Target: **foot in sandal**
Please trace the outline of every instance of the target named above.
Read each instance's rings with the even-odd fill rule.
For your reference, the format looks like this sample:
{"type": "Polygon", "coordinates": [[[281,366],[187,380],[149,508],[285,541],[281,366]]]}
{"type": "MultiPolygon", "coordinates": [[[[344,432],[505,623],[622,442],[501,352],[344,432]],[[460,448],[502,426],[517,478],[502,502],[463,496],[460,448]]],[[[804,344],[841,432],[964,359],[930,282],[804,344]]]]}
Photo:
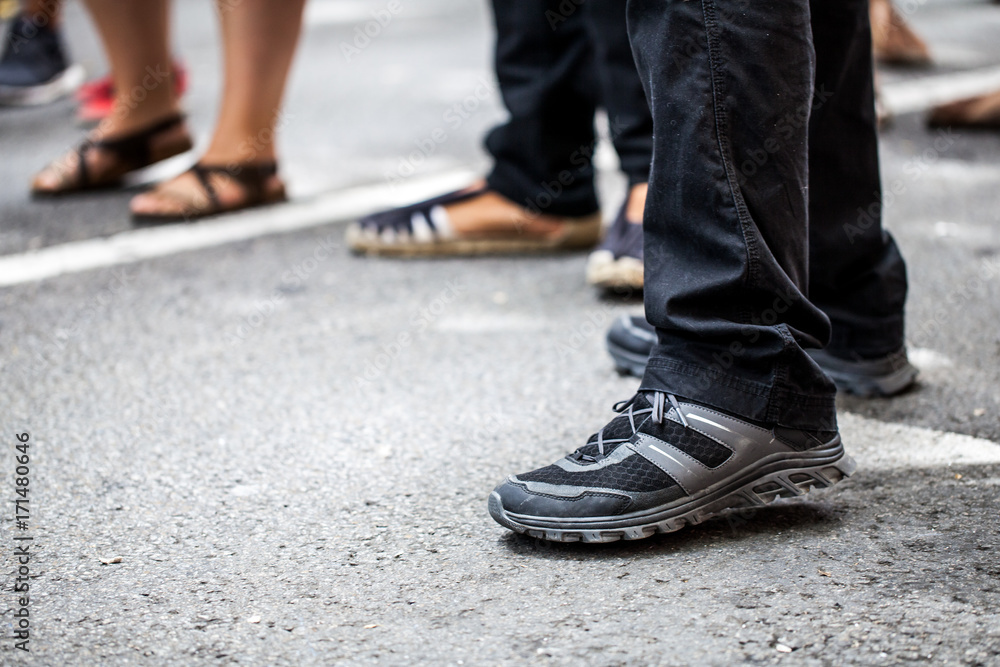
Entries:
{"type": "Polygon", "coordinates": [[[368,216],[352,224],[347,231],[347,242],[352,250],[359,253],[405,256],[464,255],[539,252],[590,248],[599,240],[601,228],[600,212],[582,217],[568,217],[536,213],[522,207],[489,188],[484,181],[467,188],[412,205],[368,216]]]}
{"type": "Polygon", "coordinates": [[[928,119],[928,126],[933,127],[956,127],[986,129],[1000,129],[1000,91],[976,97],[964,99],[939,106],[933,109],[928,119]]]}
{"type": "Polygon", "coordinates": [[[280,202],[286,199],[284,184],[278,176],[276,162],[251,163],[220,166],[199,163],[186,172],[133,198],[130,208],[134,221],[150,224],[192,220],[212,215],[280,202]]]}
{"type": "Polygon", "coordinates": [[[119,187],[126,174],[190,150],[192,142],[181,114],[173,113],[133,131],[122,133],[95,131],[84,142],[67,154],[51,163],[35,176],[31,188],[33,196],[56,196],[84,191],[119,187]]]}

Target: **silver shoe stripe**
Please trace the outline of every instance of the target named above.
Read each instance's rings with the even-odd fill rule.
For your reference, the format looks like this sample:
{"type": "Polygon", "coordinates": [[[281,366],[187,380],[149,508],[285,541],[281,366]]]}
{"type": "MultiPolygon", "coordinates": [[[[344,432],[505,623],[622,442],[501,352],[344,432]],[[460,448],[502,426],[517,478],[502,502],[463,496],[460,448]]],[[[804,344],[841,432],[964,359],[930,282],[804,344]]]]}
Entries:
{"type": "Polygon", "coordinates": [[[689,418],[709,425],[714,426],[727,432],[732,432],[730,429],[722,425],[695,414],[689,414],[685,413],[685,416],[689,417],[689,418]]]}
{"type": "MultiPolygon", "coordinates": [[[[774,438],[747,437],[751,433],[741,434],[719,424],[712,424],[718,429],[739,436],[737,443],[725,443],[734,452],[725,462],[716,468],[712,469],[668,442],[647,434],[640,434],[629,447],[671,476],[689,495],[702,491],[773,455],[796,454],[795,450],[774,438]]],[[[713,439],[720,440],[720,432],[709,434],[713,439]]],[[[690,418],[694,416],[685,408],[686,415],[690,418]]],[[[749,425],[754,430],[761,430],[749,425]]]]}

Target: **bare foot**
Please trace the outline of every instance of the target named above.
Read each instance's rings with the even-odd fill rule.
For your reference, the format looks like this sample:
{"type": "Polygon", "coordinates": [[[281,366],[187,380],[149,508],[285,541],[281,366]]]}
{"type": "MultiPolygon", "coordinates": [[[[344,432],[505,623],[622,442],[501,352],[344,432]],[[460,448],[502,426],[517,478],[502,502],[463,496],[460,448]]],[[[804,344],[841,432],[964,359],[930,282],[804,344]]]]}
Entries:
{"type": "Polygon", "coordinates": [[[958,101],[937,107],[932,111],[928,122],[933,127],[955,126],[960,127],[1000,128],[1000,91],[958,101]]]}
{"type": "MultiPolygon", "coordinates": [[[[458,236],[465,238],[509,237],[512,232],[528,237],[543,238],[553,237],[561,233],[566,223],[564,217],[534,213],[491,190],[487,190],[480,195],[445,207],[451,227],[458,236]]],[[[469,190],[477,189],[485,185],[482,181],[470,186],[469,190]]]]}
{"type": "MultiPolygon", "coordinates": [[[[131,159],[126,159],[113,149],[101,147],[97,142],[112,141],[131,135],[133,131],[124,132],[110,131],[104,127],[99,127],[89,134],[83,145],[91,145],[84,152],[86,180],[81,179],[80,151],[76,148],[52,162],[36,174],[32,182],[32,190],[37,194],[54,194],[78,189],[85,186],[98,187],[113,185],[129,172],[147,165],[137,164],[131,159]]],[[[189,150],[193,144],[184,122],[180,122],[150,136],[148,140],[150,164],[189,150]]]]}
{"type": "MultiPolygon", "coordinates": [[[[216,196],[214,202],[194,171],[187,171],[172,179],[160,183],[151,190],[135,196],[130,202],[130,210],[133,215],[143,217],[163,217],[192,218],[214,213],[242,208],[250,202],[251,195],[248,191],[248,186],[227,173],[215,171],[205,174],[216,196]]],[[[284,197],[284,184],[277,175],[271,175],[263,180],[263,201],[275,201],[284,197]]]]}

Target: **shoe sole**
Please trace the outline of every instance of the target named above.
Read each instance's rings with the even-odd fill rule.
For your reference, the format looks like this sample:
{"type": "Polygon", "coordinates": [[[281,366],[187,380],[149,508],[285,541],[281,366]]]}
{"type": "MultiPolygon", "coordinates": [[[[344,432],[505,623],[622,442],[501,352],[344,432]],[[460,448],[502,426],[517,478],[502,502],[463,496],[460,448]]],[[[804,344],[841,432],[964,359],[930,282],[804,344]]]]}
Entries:
{"type": "Polygon", "coordinates": [[[356,224],[349,227],[346,233],[346,240],[353,253],[368,255],[399,257],[461,256],[539,253],[590,249],[598,242],[601,230],[601,218],[599,213],[585,218],[567,221],[565,231],[554,239],[497,238],[483,239],[446,239],[423,242],[413,241],[387,243],[362,233],[356,224]]]}
{"type": "Polygon", "coordinates": [[[0,86],[0,106],[34,106],[47,104],[55,101],[72,93],[83,83],[85,76],[83,67],[77,63],[69,67],[59,75],[47,82],[36,86],[25,87],[13,86],[0,86]]]}
{"type": "Polygon", "coordinates": [[[885,398],[895,396],[909,389],[916,381],[919,372],[918,368],[908,365],[887,376],[871,377],[843,374],[824,368],[824,370],[831,378],[840,392],[864,398],[881,397],[885,398]]]}
{"type": "Polygon", "coordinates": [[[827,488],[853,474],[857,465],[839,443],[830,456],[809,460],[797,459],[809,465],[791,465],[789,460],[762,462],[758,470],[746,471],[679,503],[675,502],[646,511],[635,517],[598,517],[568,520],[521,516],[506,512],[496,490],[491,494],[488,504],[490,514],[499,524],[515,532],[548,541],[596,543],[643,539],[658,533],[672,533],[688,525],[697,525],[728,510],[762,507],[779,498],[801,496],[816,488],[827,488]]]}
{"type": "Polygon", "coordinates": [[[176,215],[137,214],[133,213],[130,217],[133,224],[137,226],[151,226],[178,223],[195,222],[202,219],[234,213],[264,208],[285,203],[289,201],[283,189],[280,193],[258,202],[247,203],[223,209],[176,215]]]}
{"type": "Polygon", "coordinates": [[[839,392],[864,398],[883,397],[890,397],[900,394],[912,387],[916,382],[919,372],[917,368],[904,359],[902,364],[897,368],[884,372],[885,369],[872,370],[868,373],[854,372],[849,368],[844,367],[845,363],[821,351],[808,351],[813,359],[834,382],[839,392]]]}
{"type": "Polygon", "coordinates": [[[622,257],[615,259],[609,251],[596,251],[589,257],[586,272],[587,283],[599,288],[613,290],[627,289],[642,290],[644,285],[644,272],[642,260],[632,257],[622,257]]]}

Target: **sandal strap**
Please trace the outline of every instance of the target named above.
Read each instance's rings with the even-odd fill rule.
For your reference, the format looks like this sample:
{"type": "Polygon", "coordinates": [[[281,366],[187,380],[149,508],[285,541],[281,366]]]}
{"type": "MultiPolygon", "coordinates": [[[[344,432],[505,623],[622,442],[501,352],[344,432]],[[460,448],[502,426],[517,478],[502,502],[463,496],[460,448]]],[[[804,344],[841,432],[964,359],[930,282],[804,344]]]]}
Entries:
{"type": "Polygon", "coordinates": [[[223,174],[240,185],[247,196],[246,204],[253,205],[261,203],[265,200],[267,193],[267,181],[278,173],[277,163],[273,161],[268,162],[227,165],[213,165],[198,163],[191,168],[203,186],[211,201],[214,209],[220,209],[221,205],[218,199],[216,191],[210,180],[209,176],[214,173],[223,174]]]}
{"type": "Polygon", "coordinates": [[[86,157],[92,145],[89,143],[83,143],[76,148],[77,157],[78,187],[85,187],[89,185],[90,181],[88,168],[86,162],[86,157]]]}
{"type": "Polygon", "coordinates": [[[99,148],[116,154],[118,158],[130,164],[139,165],[148,164],[151,152],[151,140],[155,135],[184,123],[184,114],[175,113],[147,127],[127,135],[112,139],[103,139],[87,143],[85,146],[99,148]]]}
{"type": "Polygon", "coordinates": [[[218,198],[217,193],[208,176],[210,172],[204,168],[199,164],[195,164],[191,169],[197,178],[201,186],[207,195],[211,203],[211,210],[217,210],[221,208],[221,204],[218,198]]]}
{"type": "Polygon", "coordinates": [[[432,219],[432,210],[439,206],[446,206],[468,200],[488,192],[490,188],[487,183],[470,190],[454,191],[410,205],[366,216],[360,219],[358,223],[362,229],[374,229],[381,234],[384,230],[391,229],[397,231],[403,229],[412,234],[412,219],[415,214],[421,215],[435,235],[438,231],[432,219]]]}

